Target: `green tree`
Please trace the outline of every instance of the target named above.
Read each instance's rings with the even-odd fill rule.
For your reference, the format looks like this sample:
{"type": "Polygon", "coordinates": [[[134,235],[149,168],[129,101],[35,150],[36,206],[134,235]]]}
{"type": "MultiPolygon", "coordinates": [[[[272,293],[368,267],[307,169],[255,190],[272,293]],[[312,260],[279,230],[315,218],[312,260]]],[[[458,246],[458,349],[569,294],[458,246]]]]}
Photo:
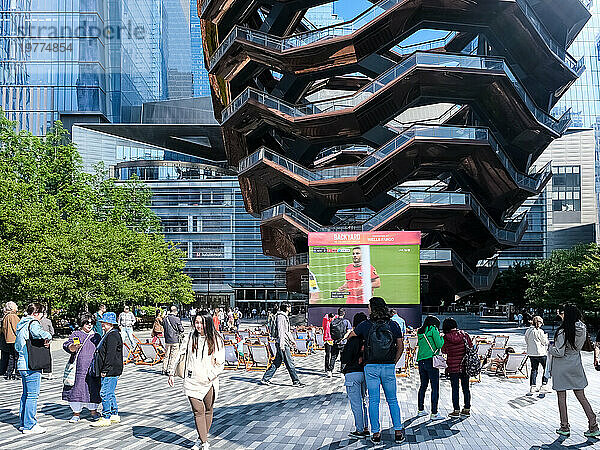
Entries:
{"type": "Polygon", "coordinates": [[[116,307],[126,302],[139,305],[178,302],[187,303],[193,300],[190,278],[183,274],[184,261],[182,252],[166,243],[160,232],[160,222],[148,207],[152,192],[138,180],[122,184],[115,183],[100,166],[94,175],[83,173],[79,156],[59,121],[45,137],[39,138],[23,131],[15,132],[15,124],[0,116],[0,235],[0,291],[3,297],[22,304],[35,299],[48,303],[53,310],[61,310],[73,314],[101,303],[116,307]]]}

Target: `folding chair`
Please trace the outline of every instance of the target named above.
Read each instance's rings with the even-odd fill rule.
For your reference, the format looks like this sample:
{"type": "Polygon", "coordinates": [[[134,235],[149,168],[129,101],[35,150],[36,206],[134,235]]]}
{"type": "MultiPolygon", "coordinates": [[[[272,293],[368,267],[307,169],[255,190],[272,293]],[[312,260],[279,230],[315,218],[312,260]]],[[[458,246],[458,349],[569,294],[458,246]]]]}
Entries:
{"type": "Polygon", "coordinates": [[[483,360],[483,359],[487,357],[490,352],[492,345],[491,343],[490,343],[481,342],[477,343],[477,351],[479,358],[483,360]]]}
{"type": "Polygon", "coordinates": [[[275,357],[277,352],[276,345],[276,341],[272,340],[269,340],[268,343],[268,348],[270,352],[270,358],[272,361],[275,357]]]}
{"type": "Polygon", "coordinates": [[[137,343],[132,349],[129,344],[123,342],[124,349],[128,350],[127,351],[127,355],[125,359],[124,364],[127,364],[131,362],[137,364],[137,362],[142,360],[142,354],[139,345],[141,343],[137,343]]]}
{"type": "Polygon", "coordinates": [[[270,361],[268,350],[266,344],[252,344],[248,346],[250,356],[250,360],[246,364],[246,370],[265,370],[268,368],[270,361]]]}
{"type": "Polygon", "coordinates": [[[235,370],[239,368],[240,364],[240,360],[238,355],[238,351],[237,344],[231,343],[225,343],[225,370],[235,370]]]}
{"type": "Polygon", "coordinates": [[[492,347],[490,351],[489,362],[490,360],[490,362],[487,368],[488,373],[497,373],[498,367],[496,362],[494,361],[497,359],[503,359],[505,354],[505,348],[500,348],[492,347]]]}
{"type": "Polygon", "coordinates": [[[493,343],[493,347],[500,348],[505,348],[507,345],[509,338],[509,336],[505,335],[495,335],[493,343]]]}
{"type": "Polygon", "coordinates": [[[268,345],[269,336],[267,335],[258,335],[257,338],[257,340],[263,344],[268,345]]]}
{"type": "Polygon", "coordinates": [[[304,339],[296,338],[295,341],[296,342],[297,352],[293,353],[293,356],[304,357],[308,356],[309,352],[308,344],[308,340],[304,339]]]}
{"type": "Polygon", "coordinates": [[[308,340],[308,332],[304,331],[300,331],[296,333],[297,340],[298,339],[308,340]]]}
{"type": "Polygon", "coordinates": [[[406,340],[407,340],[408,347],[412,350],[414,350],[417,348],[418,344],[418,337],[415,335],[408,335],[406,340]]]}
{"type": "Polygon", "coordinates": [[[410,375],[410,365],[409,365],[406,352],[403,352],[400,358],[396,364],[395,366],[396,372],[396,376],[399,377],[409,377],[410,375]]]}
{"type": "Polygon", "coordinates": [[[250,336],[250,332],[246,330],[245,331],[241,331],[239,332],[239,336],[244,340],[249,338],[250,336]]]}
{"type": "Polygon", "coordinates": [[[141,354],[141,358],[134,363],[137,365],[154,365],[162,361],[164,357],[159,354],[158,346],[152,343],[139,343],[135,346],[140,350],[141,354]]]}
{"type": "Polygon", "coordinates": [[[503,375],[507,378],[520,378],[525,379],[529,377],[526,363],[527,361],[527,353],[509,353],[506,362],[503,367],[503,375]],[[525,373],[523,373],[523,368],[525,368],[525,373]]]}
{"type": "Polygon", "coordinates": [[[324,345],[324,341],[323,334],[321,333],[316,333],[315,336],[315,349],[318,350],[323,350],[325,349],[324,345]]]}
{"type": "Polygon", "coordinates": [[[226,333],[223,333],[223,337],[224,341],[230,341],[234,342],[237,340],[236,335],[235,333],[228,332],[224,332],[226,333]]]}

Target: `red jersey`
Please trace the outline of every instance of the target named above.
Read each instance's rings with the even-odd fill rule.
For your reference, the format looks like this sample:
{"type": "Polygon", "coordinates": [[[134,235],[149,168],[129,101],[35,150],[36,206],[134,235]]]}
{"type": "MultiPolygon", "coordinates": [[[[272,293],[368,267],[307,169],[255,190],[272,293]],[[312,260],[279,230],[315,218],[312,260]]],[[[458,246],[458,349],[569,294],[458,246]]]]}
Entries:
{"type": "Polygon", "coordinates": [[[215,327],[217,331],[220,331],[220,323],[219,319],[217,315],[214,315],[213,318],[213,322],[215,327]]]}
{"type": "MultiPolygon", "coordinates": [[[[345,270],[346,284],[349,294],[346,298],[346,303],[353,304],[363,304],[363,291],[362,284],[363,280],[362,271],[362,266],[354,266],[354,264],[349,264],[345,270]]],[[[369,285],[374,279],[378,278],[378,274],[373,266],[371,266],[371,276],[369,280],[368,279],[369,285]]]]}

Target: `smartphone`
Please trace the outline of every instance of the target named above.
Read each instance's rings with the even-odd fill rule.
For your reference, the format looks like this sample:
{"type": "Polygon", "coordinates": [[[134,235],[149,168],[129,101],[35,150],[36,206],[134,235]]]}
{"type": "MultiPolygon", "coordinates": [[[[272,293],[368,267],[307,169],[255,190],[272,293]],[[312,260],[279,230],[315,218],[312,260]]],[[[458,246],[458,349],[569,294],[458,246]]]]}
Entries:
{"type": "Polygon", "coordinates": [[[73,342],[76,345],[80,345],[80,343],[81,343],[79,338],[78,337],[74,337],[73,342]]]}

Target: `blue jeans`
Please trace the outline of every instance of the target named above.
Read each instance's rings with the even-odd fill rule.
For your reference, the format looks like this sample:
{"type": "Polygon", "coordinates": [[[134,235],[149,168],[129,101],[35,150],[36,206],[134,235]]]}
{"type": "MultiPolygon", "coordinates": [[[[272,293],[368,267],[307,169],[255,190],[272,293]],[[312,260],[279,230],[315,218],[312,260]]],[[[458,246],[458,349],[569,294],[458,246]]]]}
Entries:
{"type": "Polygon", "coordinates": [[[100,394],[102,402],[103,410],[102,414],[104,418],[110,418],[111,415],[118,415],[118,407],[115,392],[117,384],[118,377],[105,377],[101,379],[101,387],[100,394]]]}
{"type": "Polygon", "coordinates": [[[131,327],[123,326],[121,330],[122,338],[123,342],[127,341],[125,340],[127,339],[131,348],[132,351],[135,346],[135,341],[133,335],[133,327],[131,327]]]}
{"type": "Polygon", "coordinates": [[[23,429],[28,430],[32,429],[37,423],[36,415],[37,411],[37,404],[40,391],[41,379],[41,371],[23,370],[20,371],[23,390],[20,402],[20,425],[23,429]]]}
{"type": "Polygon", "coordinates": [[[345,385],[352,412],[354,417],[356,430],[361,431],[368,429],[368,419],[366,403],[366,386],[365,377],[363,372],[351,372],[346,374],[345,375],[345,385]]]}
{"type": "Polygon", "coordinates": [[[418,366],[420,378],[420,387],[418,391],[418,410],[423,412],[426,391],[430,381],[431,383],[431,411],[434,415],[438,412],[439,390],[439,369],[433,367],[433,358],[423,359],[418,361],[418,366]]]}
{"type": "Polygon", "coordinates": [[[299,380],[291,354],[290,348],[288,346],[284,346],[282,350],[278,342],[276,345],[276,354],[275,358],[273,362],[266,371],[263,376],[263,380],[267,381],[271,379],[277,370],[281,365],[283,361],[288,371],[293,382],[299,382],[299,380]]]}
{"type": "Polygon", "coordinates": [[[364,371],[367,388],[369,395],[369,414],[371,425],[371,433],[378,433],[381,431],[379,417],[380,391],[382,385],[394,427],[394,430],[403,430],[402,420],[397,398],[397,391],[395,369],[395,364],[366,364],[364,371]]]}
{"type": "Polygon", "coordinates": [[[542,385],[546,385],[548,383],[548,379],[545,377],[545,373],[547,358],[546,356],[531,356],[529,357],[531,364],[530,386],[535,386],[537,382],[537,378],[539,365],[543,366],[542,367],[542,385]]]}

